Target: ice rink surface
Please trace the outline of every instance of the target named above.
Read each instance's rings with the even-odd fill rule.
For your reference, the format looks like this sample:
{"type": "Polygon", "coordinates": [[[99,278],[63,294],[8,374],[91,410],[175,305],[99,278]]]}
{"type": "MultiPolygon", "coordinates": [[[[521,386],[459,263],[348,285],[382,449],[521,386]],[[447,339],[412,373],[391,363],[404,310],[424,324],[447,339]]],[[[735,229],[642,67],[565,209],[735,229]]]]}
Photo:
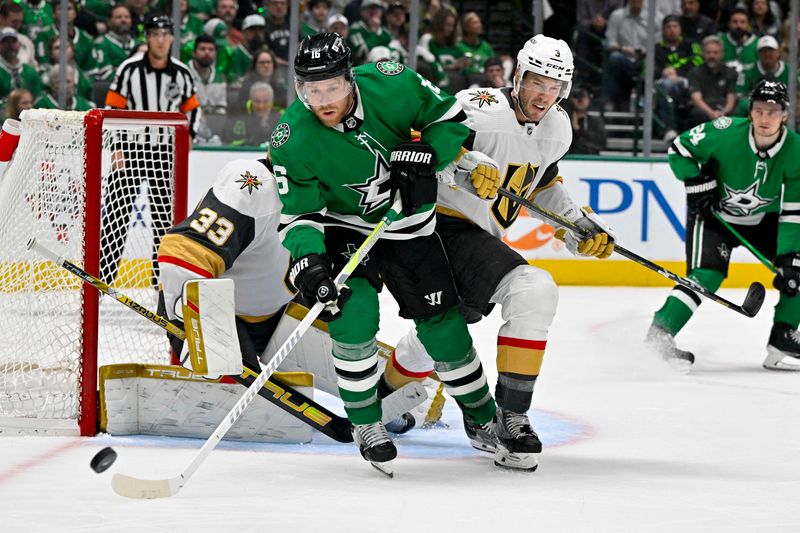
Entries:
{"type": "MultiPolygon", "coordinates": [[[[113,472],[156,478],[175,476],[191,460],[202,441],[145,437],[48,438],[44,437],[0,438],[0,532],[279,532],[440,532],[707,531],[798,532],[800,524],[800,374],[770,372],[761,368],[777,293],[769,290],[763,311],[752,320],[707,301],[678,338],[680,346],[695,352],[698,360],[690,376],[679,376],[640,345],[653,312],[668,294],[667,288],[564,288],[534,400],[533,421],[545,445],[537,473],[505,472],[467,445],[456,406],[450,399],[444,417],[450,429],[415,430],[399,439],[394,479],[385,479],[361,459],[353,445],[338,444],[320,435],[311,445],[220,444],[177,497],[139,502],[118,497],[109,486],[113,472]],[[91,456],[109,444],[120,454],[110,470],[98,476],[88,466],[91,456]]],[[[494,342],[500,319],[498,311],[471,329],[489,377],[494,383],[494,342]]],[[[384,294],[381,340],[394,344],[409,326],[396,316],[396,305],[384,294]]],[[[722,296],[741,303],[744,290],[723,290],[722,296]]]]}

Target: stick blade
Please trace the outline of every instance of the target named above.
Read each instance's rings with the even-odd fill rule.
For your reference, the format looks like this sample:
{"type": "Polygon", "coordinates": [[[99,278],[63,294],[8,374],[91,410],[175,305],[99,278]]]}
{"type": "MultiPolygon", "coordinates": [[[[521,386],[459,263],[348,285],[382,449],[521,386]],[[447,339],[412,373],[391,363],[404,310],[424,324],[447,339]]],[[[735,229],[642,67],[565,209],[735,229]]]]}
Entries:
{"type": "Polygon", "coordinates": [[[156,480],[146,480],[133,477],[118,473],[115,473],[112,479],[112,487],[115,492],[121,496],[133,499],[153,499],[170,497],[176,494],[180,489],[179,478],[156,480]]]}
{"type": "Polygon", "coordinates": [[[741,307],[744,314],[749,317],[754,317],[759,311],[764,301],[766,293],[765,287],[760,282],[753,282],[749,288],[741,307]]]}

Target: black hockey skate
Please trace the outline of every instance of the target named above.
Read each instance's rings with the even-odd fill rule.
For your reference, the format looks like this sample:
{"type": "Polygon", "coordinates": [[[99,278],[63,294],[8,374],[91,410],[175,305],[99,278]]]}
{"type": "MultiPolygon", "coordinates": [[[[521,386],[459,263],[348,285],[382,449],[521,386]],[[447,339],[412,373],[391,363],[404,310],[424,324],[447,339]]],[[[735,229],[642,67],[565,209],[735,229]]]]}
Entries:
{"type": "Polygon", "coordinates": [[[392,460],[396,458],[397,452],[395,445],[389,437],[383,423],[377,422],[370,424],[353,425],[353,437],[356,444],[358,444],[362,457],[368,461],[378,470],[389,477],[393,477],[393,469],[392,460]]]}
{"type": "Polygon", "coordinates": [[[673,335],[657,325],[653,324],[648,331],[644,343],[661,356],[668,364],[681,373],[688,373],[695,360],[694,354],[677,348],[673,335]]]}
{"type": "Polygon", "coordinates": [[[791,359],[800,360],[800,332],[785,323],[777,322],[773,326],[770,335],[767,347],[767,356],[763,364],[764,368],[772,370],[795,371],[800,371],[800,361],[793,363],[791,359]]]}
{"type": "Polygon", "coordinates": [[[469,420],[464,416],[464,428],[472,446],[477,450],[491,453],[495,453],[497,443],[495,431],[495,421],[493,420],[484,424],[478,424],[469,420]]]}
{"type": "Polygon", "coordinates": [[[495,464],[500,467],[530,471],[536,471],[538,464],[535,455],[542,452],[542,444],[530,423],[527,414],[508,411],[498,406],[495,426],[497,441],[497,448],[494,459],[495,464]]]}

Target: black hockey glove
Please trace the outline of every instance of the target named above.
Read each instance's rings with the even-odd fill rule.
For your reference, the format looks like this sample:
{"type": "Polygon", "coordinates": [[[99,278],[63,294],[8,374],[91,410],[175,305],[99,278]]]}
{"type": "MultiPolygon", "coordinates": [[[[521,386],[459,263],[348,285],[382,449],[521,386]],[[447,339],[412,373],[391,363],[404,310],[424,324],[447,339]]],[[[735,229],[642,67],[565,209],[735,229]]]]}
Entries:
{"type": "Polygon", "coordinates": [[[707,221],[713,218],[715,212],[719,210],[719,197],[716,179],[711,176],[702,175],[685,180],[685,184],[687,196],[687,204],[689,216],[699,216],[707,221]]]}
{"type": "Polygon", "coordinates": [[[795,252],[781,255],[775,258],[774,265],[778,271],[773,281],[773,286],[781,292],[781,294],[788,296],[796,296],[800,288],[800,253],[795,252]]]}
{"type": "Polygon", "coordinates": [[[390,166],[390,180],[393,203],[399,193],[402,203],[402,212],[404,216],[410,216],[422,205],[436,202],[437,194],[436,163],[436,155],[431,145],[421,142],[405,142],[398,145],[391,151],[390,166]]]}
{"type": "Polygon", "coordinates": [[[337,319],[341,314],[341,309],[349,298],[352,292],[349,288],[343,287],[338,291],[331,274],[333,265],[327,255],[314,253],[303,256],[292,263],[289,274],[289,281],[299,292],[302,299],[309,307],[318,302],[326,304],[324,310],[318,317],[325,322],[337,319]]]}

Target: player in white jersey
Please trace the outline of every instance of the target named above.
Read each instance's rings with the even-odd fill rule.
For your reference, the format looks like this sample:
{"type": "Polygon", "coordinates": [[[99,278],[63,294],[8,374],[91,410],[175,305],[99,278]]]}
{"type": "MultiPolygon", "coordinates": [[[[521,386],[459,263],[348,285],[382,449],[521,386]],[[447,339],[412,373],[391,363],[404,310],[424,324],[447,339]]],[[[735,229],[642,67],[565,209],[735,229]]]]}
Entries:
{"type": "MultiPolygon", "coordinates": [[[[528,41],[519,52],[513,89],[478,88],[460,92],[457,97],[468,117],[466,122],[471,131],[463,149],[474,152],[463,156],[451,170],[454,179],[439,185],[437,231],[444,243],[461,301],[475,320],[490,312],[495,304],[500,304],[504,322],[497,337],[497,361],[498,379],[495,395],[498,408],[495,426],[496,442],[488,442],[475,436],[472,443],[476,448],[494,453],[495,463],[499,466],[535,471],[542,445],[526,414],[531,405],[533,389],[540,371],[547,342],[547,334],[555,313],[558,298],[556,286],[548,272],[532,266],[501,240],[520,213],[521,205],[495,195],[501,186],[571,220],[589,232],[589,237],[578,237],[566,232],[564,241],[572,252],[606,259],[613,250],[613,239],[608,228],[597,215],[575,205],[569,196],[558,173],[557,163],[566,154],[571,142],[571,127],[568,115],[556,104],[569,94],[573,69],[572,53],[564,41],[538,35],[528,41]],[[498,180],[492,180],[460,171],[473,169],[480,158],[479,152],[494,159],[502,170],[498,180]]],[[[383,386],[392,389],[431,373],[432,363],[412,330],[399,343],[383,377],[383,386]]]]}
{"type": "MultiPolygon", "coordinates": [[[[280,323],[287,305],[294,297],[295,292],[288,282],[289,253],[280,243],[277,230],[282,205],[279,198],[276,181],[264,160],[240,160],[229,161],[219,173],[213,185],[189,217],[169,230],[162,240],[158,252],[160,275],[166,314],[171,321],[183,321],[181,300],[184,281],[202,278],[224,278],[234,280],[236,324],[244,365],[257,373],[261,371],[258,360],[280,323]]],[[[302,369],[315,374],[315,387],[337,395],[335,372],[316,331],[311,331],[278,369],[288,371],[302,369]]],[[[181,343],[172,338],[173,348],[180,354],[181,343]]]]}

